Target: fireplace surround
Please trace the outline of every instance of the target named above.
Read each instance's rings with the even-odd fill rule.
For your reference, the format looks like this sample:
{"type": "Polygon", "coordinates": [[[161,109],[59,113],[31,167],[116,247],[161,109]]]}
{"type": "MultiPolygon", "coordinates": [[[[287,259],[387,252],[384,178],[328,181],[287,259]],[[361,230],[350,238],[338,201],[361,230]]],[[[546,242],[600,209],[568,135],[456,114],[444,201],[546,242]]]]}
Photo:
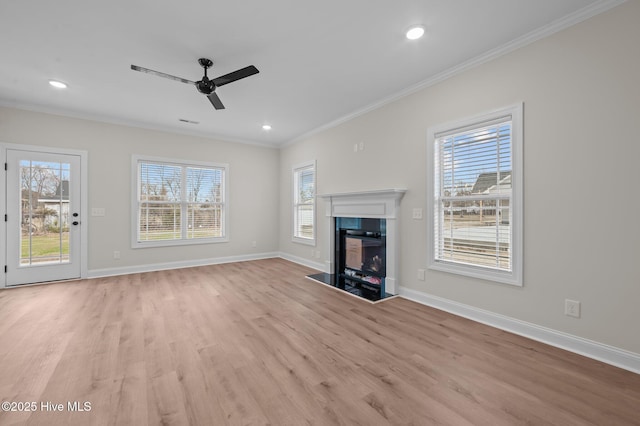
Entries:
{"type": "Polygon", "coordinates": [[[377,277],[383,277],[383,286],[385,293],[382,297],[398,294],[398,265],[399,261],[398,244],[399,228],[398,223],[400,202],[406,191],[405,189],[385,189],[359,192],[337,193],[318,195],[325,201],[326,215],[329,219],[328,240],[326,258],[327,264],[325,269],[331,280],[336,280],[343,271],[346,265],[348,274],[352,273],[357,274],[357,270],[373,271],[357,277],[375,281],[377,277]],[[340,240],[351,236],[349,243],[367,258],[366,253],[373,253],[370,259],[351,258],[351,262],[358,262],[362,263],[362,268],[357,268],[357,264],[345,265],[346,259],[341,263],[339,247],[346,242],[340,240]],[[372,266],[371,262],[377,261],[372,257],[379,256],[375,252],[376,238],[383,242],[384,265],[372,266]],[[376,268],[384,267],[381,273],[377,273],[376,268]],[[375,222],[379,225],[370,225],[375,222]]]}

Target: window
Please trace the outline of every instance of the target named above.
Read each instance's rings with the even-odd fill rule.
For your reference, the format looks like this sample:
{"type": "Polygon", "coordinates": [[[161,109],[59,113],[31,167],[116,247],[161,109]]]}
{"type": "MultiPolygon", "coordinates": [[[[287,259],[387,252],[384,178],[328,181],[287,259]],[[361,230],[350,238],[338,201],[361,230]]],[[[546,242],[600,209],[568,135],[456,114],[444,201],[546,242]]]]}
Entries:
{"type": "Polygon", "coordinates": [[[315,162],[310,162],[293,167],[293,241],[311,245],[315,245],[315,162]]]}
{"type": "Polygon", "coordinates": [[[428,184],[429,196],[429,268],[522,286],[522,142],[522,104],[474,118],[429,129],[428,141],[429,157],[433,159],[433,167],[428,184]]]}
{"type": "Polygon", "coordinates": [[[196,162],[180,162],[173,160],[133,156],[133,174],[135,182],[133,209],[133,239],[132,244],[134,248],[155,246],[178,245],[227,241],[226,221],[227,211],[227,183],[228,165],[196,162]]]}

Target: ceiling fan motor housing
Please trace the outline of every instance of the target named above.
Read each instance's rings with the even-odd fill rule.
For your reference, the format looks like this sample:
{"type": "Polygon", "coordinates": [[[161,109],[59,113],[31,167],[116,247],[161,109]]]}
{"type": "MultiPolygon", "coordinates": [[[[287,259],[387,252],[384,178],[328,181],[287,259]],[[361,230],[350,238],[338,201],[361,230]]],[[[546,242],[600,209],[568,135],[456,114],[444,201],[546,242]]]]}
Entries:
{"type": "Polygon", "coordinates": [[[216,88],[215,83],[206,76],[204,76],[200,81],[196,82],[196,87],[199,92],[204,94],[207,95],[211,94],[215,89],[216,88]]]}

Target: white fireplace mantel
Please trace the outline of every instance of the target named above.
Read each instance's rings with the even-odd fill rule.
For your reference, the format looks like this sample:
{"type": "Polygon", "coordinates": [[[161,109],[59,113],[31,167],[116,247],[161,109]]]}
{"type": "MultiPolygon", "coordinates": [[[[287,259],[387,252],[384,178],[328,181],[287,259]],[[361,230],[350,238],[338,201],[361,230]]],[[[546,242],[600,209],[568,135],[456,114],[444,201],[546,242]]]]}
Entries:
{"type": "Polygon", "coordinates": [[[398,237],[399,231],[398,222],[400,202],[407,189],[385,189],[378,190],[344,193],[323,194],[318,196],[325,200],[326,216],[331,217],[329,224],[328,252],[326,256],[328,273],[334,273],[335,256],[335,217],[373,218],[386,219],[386,277],[385,281],[387,294],[397,294],[398,285],[397,281],[398,271],[398,237]]]}
{"type": "Polygon", "coordinates": [[[358,192],[326,194],[318,196],[326,200],[327,216],[336,217],[357,217],[376,218],[393,219],[397,218],[399,205],[401,198],[405,195],[406,189],[388,189],[386,190],[378,190],[358,192]]]}

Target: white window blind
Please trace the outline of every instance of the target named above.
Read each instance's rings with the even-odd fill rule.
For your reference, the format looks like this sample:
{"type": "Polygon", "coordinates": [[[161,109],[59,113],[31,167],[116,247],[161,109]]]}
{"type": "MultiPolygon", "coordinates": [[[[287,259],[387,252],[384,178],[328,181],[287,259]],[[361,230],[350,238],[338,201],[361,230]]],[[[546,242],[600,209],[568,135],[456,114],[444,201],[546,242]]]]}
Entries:
{"type": "MultiPolygon", "coordinates": [[[[514,116],[517,121],[517,112],[507,114],[495,115],[484,120],[447,129],[433,133],[433,156],[434,160],[432,196],[432,266],[444,266],[452,272],[469,272],[473,275],[491,278],[490,271],[495,271],[500,282],[519,283],[521,215],[520,201],[516,202],[514,194],[521,194],[521,170],[517,169],[521,163],[514,155],[515,142],[520,143],[521,138],[519,120],[514,133],[514,116]],[[489,271],[489,275],[483,276],[482,270],[489,271]]],[[[521,156],[521,150],[517,147],[516,152],[521,156]]]]}
{"type": "Polygon", "coordinates": [[[135,237],[134,246],[159,245],[169,242],[179,243],[194,242],[209,242],[226,238],[225,223],[225,188],[226,166],[190,164],[139,158],[135,160],[137,182],[136,189],[137,197],[135,205],[137,210],[135,222],[135,237]]]}
{"type": "Polygon", "coordinates": [[[302,242],[315,242],[315,162],[302,165],[294,168],[293,177],[294,184],[293,193],[293,202],[294,230],[293,232],[294,240],[302,242]]]}

